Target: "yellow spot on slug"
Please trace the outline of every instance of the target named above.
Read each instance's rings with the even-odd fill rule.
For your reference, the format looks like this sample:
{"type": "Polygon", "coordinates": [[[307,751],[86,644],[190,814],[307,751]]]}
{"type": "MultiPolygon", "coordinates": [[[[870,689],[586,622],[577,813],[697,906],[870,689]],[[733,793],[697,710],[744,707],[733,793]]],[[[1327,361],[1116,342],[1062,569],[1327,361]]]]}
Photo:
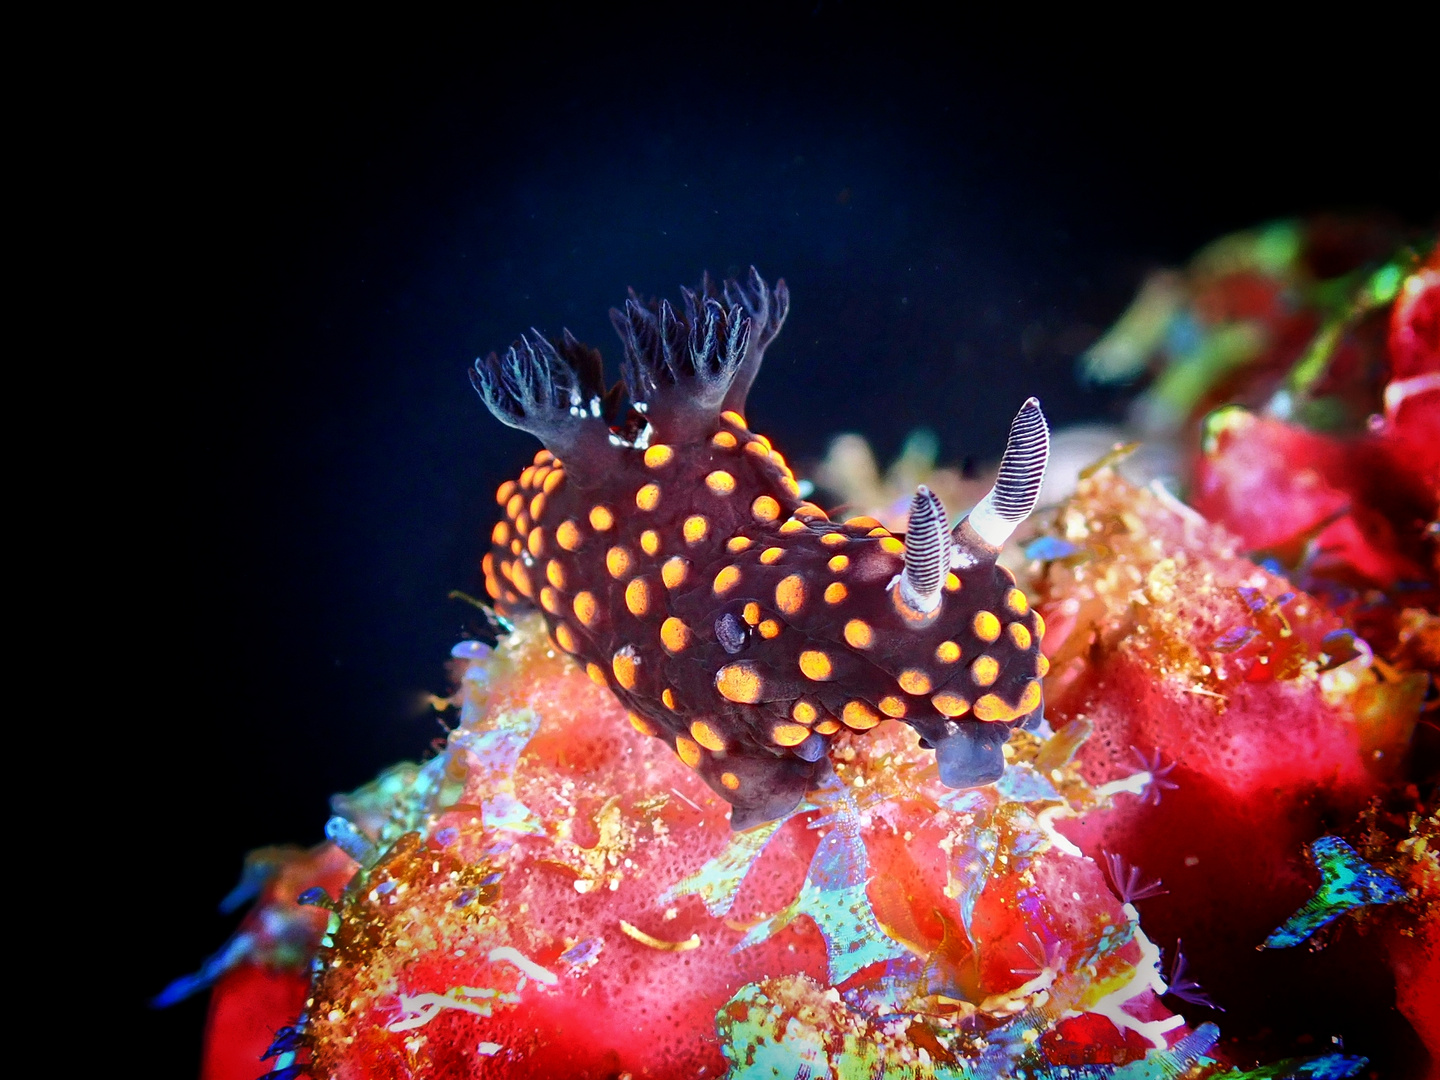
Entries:
{"type": "Polygon", "coordinates": [[[1037,640],[1043,639],[1046,629],[1045,621],[1037,610],[1035,617],[1036,622],[1034,635],[1037,640]]]}
{"type": "Polygon", "coordinates": [[[828,655],[822,651],[816,650],[806,650],[801,653],[799,659],[799,666],[803,674],[808,678],[815,681],[824,681],[830,679],[833,673],[833,665],[828,655]]]}
{"type": "Polygon", "coordinates": [[[616,546],[608,550],[606,556],[606,566],[612,577],[618,580],[629,573],[632,563],[631,555],[624,547],[616,546]]]}
{"type": "Polygon", "coordinates": [[[690,724],[690,732],[695,741],[705,748],[715,752],[721,752],[725,750],[726,744],[723,738],[706,721],[695,721],[690,724]]]}
{"type": "Polygon", "coordinates": [[[901,687],[908,693],[919,695],[927,694],[932,686],[931,680],[924,672],[908,668],[901,673],[897,680],[901,687]]]}
{"type": "Polygon", "coordinates": [[[576,594],[572,602],[572,607],[578,620],[588,628],[594,628],[598,615],[598,606],[594,595],[586,590],[576,594]]]}
{"type": "Polygon", "coordinates": [[[546,586],[541,589],[540,598],[542,607],[548,612],[557,616],[561,614],[562,606],[559,595],[553,588],[546,586]]]}
{"type": "Polygon", "coordinates": [[[559,462],[548,449],[543,448],[535,453],[532,460],[535,465],[546,465],[553,461],[559,462]]]}
{"type": "Polygon", "coordinates": [[[674,452],[670,446],[657,444],[649,447],[644,452],[643,459],[646,466],[653,469],[658,469],[668,464],[674,458],[674,452]]]}
{"type": "Polygon", "coordinates": [[[659,534],[654,530],[647,529],[642,532],[640,539],[640,545],[647,555],[655,556],[658,553],[660,546],[659,534]]]}
{"type": "Polygon", "coordinates": [[[586,672],[591,681],[600,686],[606,686],[608,681],[603,668],[599,665],[593,662],[589,662],[586,666],[586,672]]]}
{"type": "Polygon", "coordinates": [[[957,592],[962,588],[962,584],[958,576],[952,572],[947,572],[944,585],[945,590],[951,592],[957,592]]]}
{"type": "Polygon", "coordinates": [[[607,531],[614,525],[614,515],[609,509],[603,506],[597,505],[590,510],[589,519],[592,527],[598,531],[607,531]]]}
{"type": "Polygon", "coordinates": [[[904,543],[891,535],[881,539],[879,543],[881,550],[894,555],[903,555],[905,548],[904,543]]]}
{"type": "Polygon", "coordinates": [[[754,500],[751,507],[753,516],[758,520],[764,522],[773,522],[779,518],[781,510],[779,503],[772,497],[768,495],[762,495],[754,500]]]}
{"type": "Polygon", "coordinates": [[[846,623],[843,631],[846,642],[853,647],[860,649],[869,648],[873,641],[873,632],[870,626],[862,620],[852,619],[846,623]]]}
{"type": "Polygon", "coordinates": [[[508,480],[501,485],[497,491],[496,496],[496,500],[499,505],[504,506],[507,504],[515,492],[517,487],[516,483],[512,480],[508,480]]]}
{"type": "Polygon", "coordinates": [[[734,448],[737,444],[736,437],[731,433],[727,431],[723,431],[716,434],[711,440],[713,445],[719,448],[734,448]]]}
{"type": "Polygon", "coordinates": [[[676,711],[676,698],[672,689],[667,687],[662,692],[662,701],[669,710],[676,711]]]}
{"type": "Polygon", "coordinates": [[[991,693],[984,695],[976,701],[974,708],[974,716],[979,720],[993,722],[1005,722],[1016,718],[1021,713],[1016,709],[1010,706],[996,694],[991,693]]]}
{"type": "Polygon", "coordinates": [[[823,534],[820,538],[820,542],[824,545],[833,547],[843,545],[848,542],[849,538],[844,534],[839,532],[830,532],[823,534]]]}
{"type": "Polygon", "coordinates": [[[1006,594],[1005,601],[1008,609],[1018,616],[1024,616],[1029,610],[1029,602],[1025,594],[1017,588],[1012,588],[1006,594]]]}
{"type": "Polygon", "coordinates": [[[744,418],[738,413],[734,411],[728,410],[720,414],[722,419],[742,429],[749,430],[744,418]]]}
{"type": "Polygon", "coordinates": [[[1049,659],[1043,653],[1037,654],[1036,671],[1036,675],[1043,678],[1048,674],[1051,665],[1049,659]]]}
{"type": "Polygon", "coordinates": [[[692,638],[691,631],[681,620],[672,616],[666,619],[660,628],[660,636],[663,647],[672,655],[679,653],[690,645],[692,638]]]}
{"type": "Polygon", "coordinates": [[[544,530],[539,527],[531,531],[527,539],[527,547],[533,557],[538,558],[542,556],[544,547],[544,530]]]}
{"type": "Polygon", "coordinates": [[[761,442],[757,439],[746,444],[745,451],[758,457],[767,458],[770,456],[770,448],[765,445],[761,442]]]}
{"type": "Polygon", "coordinates": [[[803,578],[797,574],[792,574],[781,580],[775,590],[776,607],[783,613],[789,615],[794,615],[801,609],[805,600],[805,587],[803,578]]]}
{"type": "Polygon", "coordinates": [[[754,602],[747,602],[742,609],[742,617],[747,624],[751,626],[755,626],[760,622],[761,612],[759,605],[754,602]]]}
{"type": "Polygon", "coordinates": [[[835,582],[829,585],[825,590],[823,595],[826,602],[830,604],[837,604],[845,600],[848,595],[848,589],[843,583],[835,582]]]}
{"type": "Polygon", "coordinates": [[[612,656],[612,670],[618,683],[627,690],[632,689],[638,684],[638,666],[636,657],[633,647],[626,646],[612,656]]]}
{"type": "Polygon", "coordinates": [[[660,501],[661,493],[659,485],[651,483],[641,487],[635,497],[635,504],[642,511],[653,511],[660,501]]]}
{"type": "Polygon", "coordinates": [[[510,538],[509,524],[505,521],[501,521],[497,523],[492,531],[492,543],[498,546],[503,546],[507,544],[510,538]]]}
{"type": "Polygon", "coordinates": [[[771,731],[771,738],[778,745],[788,747],[796,746],[805,741],[810,735],[810,730],[802,725],[781,723],[774,726],[771,731]]]}
{"type": "Polygon", "coordinates": [[[1031,680],[1027,685],[1017,706],[1018,714],[1027,714],[1039,707],[1043,698],[1043,690],[1039,681],[1031,680]]]}
{"type": "Polygon", "coordinates": [[[546,569],[546,576],[549,583],[557,589],[565,589],[565,573],[563,565],[559,561],[551,559],[548,563],[546,569]]]}
{"type": "Polygon", "coordinates": [[[531,522],[528,514],[522,510],[520,514],[514,518],[514,525],[516,532],[523,536],[529,532],[531,522]]]}
{"type": "Polygon", "coordinates": [[[872,517],[866,516],[858,516],[845,520],[844,525],[858,529],[872,529],[882,526],[880,522],[872,517]]]}
{"type": "Polygon", "coordinates": [[[944,716],[952,718],[964,715],[970,708],[970,704],[963,696],[947,691],[934,695],[931,700],[932,705],[944,716]]]}
{"type": "Polygon", "coordinates": [[[982,610],[975,614],[972,625],[975,635],[985,642],[992,642],[998,639],[1001,631],[1001,626],[997,617],[991,612],[982,610]]]}
{"type": "Polygon", "coordinates": [[[806,531],[807,527],[804,522],[792,517],[780,526],[778,531],[784,535],[791,535],[800,532],[806,531]]]}
{"type": "Polygon", "coordinates": [[[708,532],[709,526],[708,520],[703,515],[693,515],[686,518],[682,527],[682,531],[685,541],[692,545],[699,543],[704,540],[708,532]]]}
{"type": "Polygon", "coordinates": [[[736,489],[736,481],[731,474],[723,470],[716,470],[706,476],[705,481],[708,488],[716,495],[728,496],[736,489]]]}
{"type": "Polygon", "coordinates": [[[553,493],[563,482],[565,474],[562,469],[556,468],[546,477],[542,486],[543,492],[548,495],[553,493]]]}
{"type": "Polygon", "coordinates": [[[699,746],[691,740],[682,736],[676,736],[676,753],[686,765],[692,768],[698,767],[702,757],[699,746]]]}
{"type": "Polygon", "coordinates": [[[882,718],[867,704],[858,700],[853,700],[846,703],[842,711],[841,718],[847,726],[855,730],[868,730],[878,725],[882,718]]]}
{"type": "Polygon", "coordinates": [[[810,725],[819,717],[819,711],[812,703],[800,699],[793,707],[791,713],[792,717],[801,724],[810,725]]]}
{"type": "Polygon", "coordinates": [[[536,471],[536,467],[532,465],[527,467],[523,470],[519,479],[519,485],[522,489],[526,489],[530,488],[533,482],[536,471]]]}
{"type": "Polygon", "coordinates": [[[556,625],[554,634],[557,644],[565,651],[569,653],[577,652],[577,642],[571,629],[564,622],[556,625]]]}
{"type": "Polygon", "coordinates": [[[779,623],[774,620],[769,619],[762,621],[759,625],[758,630],[762,638],[768,640],[777,637],[781,632],[781,627],[779,623]]]}
{"type": "Polygon", "coordinates": [[[583,538],[576,523],[572,520],[566,520],[559,525],[556,531],[556,541],[564,549],[572,552],[578,550],[583,542],[583,538]]]}
{"type": "Polygon", "coordinates": [[[1032,637],[1027,627],[1017,621],[1008,625],[1008,632],[1016,647],[1022,650],[1028,650],[1032,643],[1032,637]]]}
{"type": "Polygon", "coordinates": [[[764,550],[759,557],[761,563],[765,565],[771,565],[781,559],[785,553],[783,548],[775,547],[771,547],[764,550]]]}
{"type": "Polygon", "coordinates": [[[519,592],[528,598],[533,595],[532,588],[527,571],[523,565],[515,562],[512,572],[512,581],[519,592]]]}
{"type": "Polygon", "coordinates": [[[961,657],[961,649],[955,642],[946,640],[938,645],[935,651],[936,660],[947,664],[956,662],[961,657]]]}
{"type": "Polygon", "coordinates": [[[903,718],[907,711],[907,705],[905,701],[897,696],[890,695],[882,698],[878,704],[881,711],[886,715],[893,718],[903,718]]]}
{"type": "MultiPolygon", "coordinates": [[[[827,563],[828,569],[835,573],[841,573],[848,569],[850,562],[849,557],[844,555],[834,555],[827,563]]],[[[826,534],[829,535],[840,535],[838,534],[826,534]]],[[[822,543],[824,539],[822,536],[822,543]]]]}
{"type": "Polygon", "coordinates": [[[799,504],[794,511],[794,516],[808,520],[829,521],[828,516],[825,511],[813,503],[807,501],[799,504]]]}
{"type": "Polygon", "coordinates": [[[516,492],[508,501],[506,505],[506,515],[512,519],[516,519],[526,503],[523,494],[516,492]]]}
{"type": "Polygon", "coordinates": [[[988,655],[981,655],[971,665],[972,678],[976,685],[983,687],[992,685],[998,676],[999,670],[999,664],[994,658],[988,655]]]}
{"type": "Polygon", "coordinates": [[[734,536],[726,544],[727,551],[731,553],[740,553],[752,546],[753,542],[750,538],[742,536],[734,536]]]}
{"type": "Polygon", "coordinates": [[[628,714],[629,721],[636,731],[644,735],[651,736],[656,735],[656,730],[650,723],[636,714],[632,712],[628,714]]]}
{"type": "Polygon", "coordinates": [[[627,584],[625,591],[625,600],[628,610],[637,617],[643,617],[649,610],[649,590],[647,582],[642,578],[636,577],[627,584]]]}
{"type": "Polygon", "coordinates": [[[750,704],[758,702],[763,692],[763,680],[753,666],[747,663],[733,663],[722,667],[716,674],[716,686],[721,695],[732,702],[750,704]]]}
{"type": "Polygon", "coordinates": [[[841,726],[840,722],[833,718],[829,718],[815,725],[814,732],[824,735],[830,735],[840,730],[841,726]]]}
{"type": "Polygon", "coordinates": [[[676,556],[667,560],[662,566],[661,572],[662,580],[667,588],[674,589],[680,586],[685,581],[688,574],[688,563],[682,557],[676,556]]]}
{"type": "Polygon", "coordinates": [[[739,788],[740,784],[740,779],[733,773],[729,772],[725,772],[721,774],[720,780],[723,786],[729,790],[733,791],[739,788]]]}
{"type": "Polygon", "coordinates": [[[739,569],[733,565],[722,568],[714,578],[712,589],[715,595],[723,595],[739,583],[741,575],[739,569]]]}
{"type": "Polygon", "coordinates": [[[529,506],[530,517],[534,520],[538,521],[542,516],[546,500],[546,496],[542,492],[535,495],[531,500],[529,506]]]}

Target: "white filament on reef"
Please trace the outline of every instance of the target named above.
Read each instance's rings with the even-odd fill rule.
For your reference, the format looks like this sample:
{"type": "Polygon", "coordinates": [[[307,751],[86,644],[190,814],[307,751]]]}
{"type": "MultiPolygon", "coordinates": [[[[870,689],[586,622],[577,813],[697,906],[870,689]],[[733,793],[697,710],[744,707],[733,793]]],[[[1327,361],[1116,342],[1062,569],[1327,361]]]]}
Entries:
{"type": "Polygon", "coordinates": [[[1125,904],[1123,909],[1132,926],[1134,939],[1141,947],[1141,956],[1135,965],[1133,977],[1126,983],[1088,1007],[1088,1011],[1106,1016],[1121,1030],[1129,1028],[1149,1040],[1154,1047],[1162,1050],[1168,1047],[1165,1033],[1185,1024],[1184,1016],[1177,1014],[1159,1020],[1141,1021],[1124,1010],[1123,1004],[1149,988],[1159,997],[1169,990],[1159,972],[1161,958],[1159,948],[1148,939],[1138,925],[1138,913],[1132,904],[1125,904]]]}
{"type": "Polygon", "coordinates": [[[484,1016],[492,1015],[490,1006],[463,1000],[453,996],[430,993],[415,995],[400,994],[399,999],[400,1009],[407,1014],[414,1014],[388,1025],[387,1030],[397,1032],[411,1030],[428,1024],[436,1015],[447,1009],[456,1009],[484,1016]]]}
{"type": "Polygon", "coordinates": [[[558,981],[558,976],[537,964],[511,946],[493,948],[487,958],[493,963],[504,961],[510,963],[532,978],[547,985],[555,985],[558,981]]]}

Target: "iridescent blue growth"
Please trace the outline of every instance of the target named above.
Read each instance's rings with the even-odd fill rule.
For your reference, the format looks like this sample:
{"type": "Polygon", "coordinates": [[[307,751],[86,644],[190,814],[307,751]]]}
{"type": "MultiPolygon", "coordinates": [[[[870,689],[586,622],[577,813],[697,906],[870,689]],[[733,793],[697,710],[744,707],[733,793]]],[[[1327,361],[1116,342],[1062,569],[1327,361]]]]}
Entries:
{"type": "Polygon", "coordinates": [[[1315,895],[1265,939],[1264,948],[1289,948],[1303,943],[1321,928],[1347,912],[1363,906],[1395,903],[1408,897],[1406,891],[1393,879],[1369,865],[1343,840],[1334,836],[1322,836],[1310,845],[1310,857],[1323,877],[1315,895]]]}
{"type": "Polygon", "coordinates": [[[1166,1049],[1151,1049],[1143,1058],[1120,1067],[1112,1074],[1113,1080],[1170,1080],[1187,1072],[1196,1066],[1214,1063],[1207,1055],[1219,1039],[1220,1031],[1215,1024],[1206,1022],[1166,1049]]]}
{"type": "Polygon", "coordinates": [[[1235,1070],[1224,1074],[1216,1080],[1345,1080],[1358,1074],[1369,1064],[1369,1058],[1340,1054],[1329,1054],[1317,1057],[1301,1059],[1289,1059],[1243,1072],[1235,1070]]]}
{"type": "Polygon", "coordinates": [[[372,841],[367,837],[349,820],[338,815],[333,815],[327,821],[325,827],[325,836],[353,859],[363,865],[367,865],[378,855],[378,850],[372,841]]]}
{"type": "Polygon", "coordinates": [[[243,931],[237,933],[217,952],[205,960],[196,973],[175,979],[149,1002],[153,1008],[167,1008],[211,986],[220,976],[247,959],[256,943],[253,935],[243,931]]]}
{"type": "Polygon", "coordinates": [[[1079,548],[1074,544],[1059,538],[1048,536],[1043,536],[1029,543],[1024,549],[1024,554],[1027,559],[1038,561],[1052,561],[1064,558],[1077,552],[1079,548]]]}
{"type": "Polygon", "coordinates": [[[1024,803],[1049,801],[1060,802],[1063,798],[1048,779],[1027,763],[1018,762],[1008,765],[1004,774],[994,787],[1003,801],[1024,803]]]}
{"type": "Polygon", "coordinates": [[[908,956],[904,947],[884,933],[876,919],[867,896],[868,859],[853,807],[842,803],[835,813],[819,819],[810,826],[831,825],[815,852],[799,896],[791,905],[751,929],[736,947],[737,951],[765,941],[800,915],[808,915],[818,926],[826,944],[830,982],[837,985],[871,964],[908,956]]]}
{"type": "Polygon", "coordinates": [[[274,1040],[261,1056],[261,1060],[267,1060],[283,1053],[292,1052],[299,1048],[302,1033],[299,1028],[293,1025],[287,1025],[277,1031],[274,1040]]]}
{"type": "Polygon", "coordinates": [[[948,873],[966,934],[970,935],[974,908],[990,877],[998,851],[999,833],[992,820],[999,798],[996,789],[979,789],[940,800],[955,812],[975,814],[973,825],[957,834],[949,856],[948,873]]]}

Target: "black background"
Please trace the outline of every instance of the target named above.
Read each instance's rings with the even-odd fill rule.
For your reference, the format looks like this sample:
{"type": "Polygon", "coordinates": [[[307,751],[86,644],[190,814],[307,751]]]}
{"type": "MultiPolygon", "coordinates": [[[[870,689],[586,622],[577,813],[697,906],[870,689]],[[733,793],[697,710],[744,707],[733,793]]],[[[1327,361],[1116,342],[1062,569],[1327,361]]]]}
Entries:
{"type": "Polygon", "coordinates": [[[143,719],[129,739],[149,770],[134,816],[159,838],[135,894],[143,911],[118,1013],[153,1075],[194,1075],[205,1000],[151,1014],[144,1001],[222,942],[235,923],[214,913],[250,847],[320,839],[329,793],[354,788],[394,760],[419,758],[440,731],[422,696],[444,688],[443,659],[470,616],[446,591],[475,587],[475,565],[495,510],[492,493],[536,448],[486,414],[464,377],[468,363],[530,327],[570,330],[617,356],[605,312],[631,286],[650,295],[753,264],[791,285],[793,313],[751,397],[750,420],[793,460],[814,459],[840,430],[862,430],[886,457],[920,424],[938,432],[944,460],[993,457],[1019,401],[1038,392],[1054,424],[1120,413],[1122,398],[1075,384],[1074,354],[1122,310],[1146,270],[1179,262],[1216,235],[1274,217],[1325,209],[1383,209],[1411,222],[1433,221],[1440,181],[1419,97],[1426,59],[1408,55],[1404,27],[1317,27],[1269,33],[1230,15],[1171,14],[1171,24],[1056,25],[1035,12],[1012,24],[825,3],[758,9],[636,11],[579,17],[539,5],[499,21],[410,28],[216,25],[174,51],[152,41],[96,100],[118,198],[108,205],[120,242],[107,288],[126,302],[122,322],[145,358],[125,374],[139,401],[113,451],[126,491],[120,519],[135,548],[111,593],[124,612],[113,679],[143,719]]]}

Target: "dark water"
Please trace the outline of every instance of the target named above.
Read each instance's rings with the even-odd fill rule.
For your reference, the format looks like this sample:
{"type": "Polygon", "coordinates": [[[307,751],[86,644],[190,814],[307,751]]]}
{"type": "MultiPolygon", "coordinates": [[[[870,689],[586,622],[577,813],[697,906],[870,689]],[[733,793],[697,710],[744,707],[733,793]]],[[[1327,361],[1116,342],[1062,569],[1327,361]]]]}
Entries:
{"type": "Polygon", "coordinates": [[[420,696],[443,687],[442,660],[469,617],[445,593],[471,587],[497,484],[527,460],[535,445],[489,418],[465,380],[467,362],[530,327],[571,330],[617,355],[605,313],[630,284],[649,294],[752,264],[788,280],[795,306],[751,399],[750,417],[793,461],[816,457],[839,430],[861,430],[888,456],[916,425],[934,428],[945,460],[994,455],[1018,402],[1038,392],[1056,424],[1119,413],[1122,400],[1074,384],[1073,356],[1123,308],[1146,269],[1178,262],[1211,237],[1273,216],[1329,207],[1379,207],[1415,221],[1435,212],[1436,172],[1392,102],[1416,82],[1402,67],[1382,79],[1365,42],[1341,65],[1313,71],[1300,47],[1187,30],[1186,43],[1122,44],[1103,33],[973,25],[957,41],[937,27],[825,3],[762,14],[723,10],[579,24],[542,11],[525,29],[442,27],[424,44],[377,35],[357,49],[324,35],[236,32],[220,50],[183,61],[161,58],[138,79],[155,143],[140,184],[146,236],[171,263],[157,295],[157,367],[140,375],[183,401],[140,429],[137,498],[161,537],[141,561],[135,598],[171,629],[127,653],[126,692],[155,703],[156,727],[134,735],[158,771],[139,813],[169,830],[174,853],[153,869],[152,896],[165,896],[124,1004],[161,1071],[193,1075],[204,1002],[149,1016],[140,1002],[221,942],[231,926],[210,907],[232,884],[245,850],[264,843],[318,841],[330,792],[353,788],[396,759],[419,757],[440,732],[420,696]]]}

